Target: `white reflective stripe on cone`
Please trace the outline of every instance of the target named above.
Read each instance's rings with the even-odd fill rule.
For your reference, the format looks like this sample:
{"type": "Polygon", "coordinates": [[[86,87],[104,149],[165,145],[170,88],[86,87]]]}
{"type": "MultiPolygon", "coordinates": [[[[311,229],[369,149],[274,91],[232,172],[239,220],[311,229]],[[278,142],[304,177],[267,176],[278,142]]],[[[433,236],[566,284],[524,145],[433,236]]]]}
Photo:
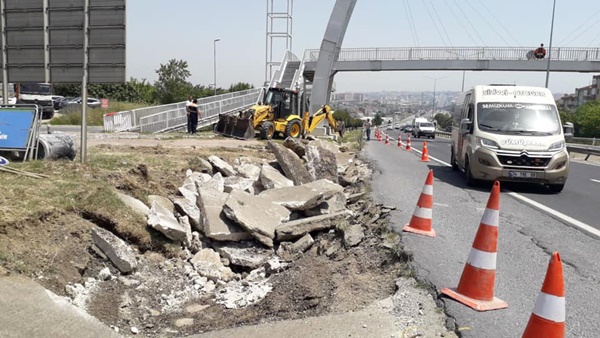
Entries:
{"type": "Polygon", "coordinates": [[[413,215],[419,217],[419,218],[430,219],[432,218],[432,209],[428,208],[424,208],[417,206],[415,209],[415,210],[413,215]]]}
{"type": "Polygon", "coordinates": [[[433,186],[431,185],[424,185],[422,192],[422,194],[431,195],[433,195],[433,186]]]}
{"type": "Polygon", "coordinates": [[[482,269],[491,270],[496,270],[496,260],[497,252],[487,252],[472,248],[469,254],[468,258],[467,263],[474,267],[482,269]]]}
{"type": "Polygon", "coordinates": [[[498,226],[499,224],[499,210],[497,210],[486,208],[483,215],[481,222],[483,224],[491,226],[498,226]]]}
{"type": "Polygon", "coordinates": [[[565,308],[565,297],[559,297],[541,292],[538,296],[533,310],[533,313],[542,318],[555,322],[565,322],[566,313],[565,308]]]}

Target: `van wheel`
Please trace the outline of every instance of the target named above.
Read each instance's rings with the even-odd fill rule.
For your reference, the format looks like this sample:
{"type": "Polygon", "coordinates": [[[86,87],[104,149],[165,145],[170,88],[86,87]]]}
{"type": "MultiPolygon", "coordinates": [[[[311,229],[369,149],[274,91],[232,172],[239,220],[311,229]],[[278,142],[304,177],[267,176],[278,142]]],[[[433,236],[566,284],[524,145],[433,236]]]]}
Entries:
{"type": "Polygon", "coordinates": [[[476,186],[477,184],[477,180],[474,179],[470,168],[470,164],[468,160],[468,158],[465,162],[465,170],[466,182],[467,186],[472,187],[476,186]]]}
{"type": "Polygon", "coordinates": [[[454,151],[452,146],[451,151],[451,166],[453,170],[458,170],[458,165],[457,165],[455,156],[454,151]]]}
{"type": "Polygon", "coordinates": [[[554,193],[559,193],[563,190],[564,186],[564,184],[551,184],[550,186],[549,184],[550,191],[554,193]]]}

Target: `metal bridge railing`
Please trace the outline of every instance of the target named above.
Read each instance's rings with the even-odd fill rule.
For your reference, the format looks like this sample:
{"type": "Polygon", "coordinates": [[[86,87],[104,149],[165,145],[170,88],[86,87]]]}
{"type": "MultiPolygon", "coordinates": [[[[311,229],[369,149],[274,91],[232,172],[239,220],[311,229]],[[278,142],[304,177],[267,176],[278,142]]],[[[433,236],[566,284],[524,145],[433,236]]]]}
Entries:
{"type": "MultiPolygon", "coordinates": [[[[185,102],[180,102],[171,104],[149,107],[136,109],[114,113],[105,114],[103,117],[104,132],[113,132],[137,130],[139,129],[143,118],[161,113],[170,114],[174,111],[183,109],[185,114],[185,102]]],[[[198,105],[207,104],[212,102],[216,102],[246,95],[258,95],[262,88],[256,88],[235,92],[229,93],[198,99],[198,105]]]]}
{"type": "MultiPolygon", "coordinates": [[[[528,60],[531,56],[532,51],[537,47],[532,48],[518,47],[459,47],[449,48],[445,47],[401,48],[355,48],[341,49],[338,57],[338,61],[372,61],[376,60],[385,61],[436,60],[494,60],[511,61],[528,60]]],[[[557,47],[550,50],[546,49],[552,60],[561,61],[600,61],[600,48],[579,48],[573,47],[563,48],[557,47]]],[[[319,49],[305,50],[304,57],[305,62],[317,62],[319,54],[319,49]]],[[[532,62],[541,60],[532,59],[532,62]]]]}
{"type": "MultiPolygon", "coordinates": [[[[219,114],[226,114],[246,108],[255,104],[260,97],[260,89],[245,95],[232,97],[221,101],[199,104],[199,108],[201,113],[201,119],[198,126],[202,126],[211,123],[217,119],[219,114]]],[[[187,116],[185,107],[166,111],[143,117],[140,120],[140,132],[145,133],[157,133],[185,127],[187,122],[187,116]]]]}

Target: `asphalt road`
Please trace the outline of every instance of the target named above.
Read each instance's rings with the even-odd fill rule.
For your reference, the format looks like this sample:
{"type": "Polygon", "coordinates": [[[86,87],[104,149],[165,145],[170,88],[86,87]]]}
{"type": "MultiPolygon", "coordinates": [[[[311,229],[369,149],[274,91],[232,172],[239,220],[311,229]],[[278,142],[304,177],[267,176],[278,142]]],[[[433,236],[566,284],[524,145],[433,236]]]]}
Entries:
{"type": "MultiPolygon", "coordinates": [[[[558,251],[562,257],[566,287],[566,317],[567,337],[600,337],[600,294],[598,290],[600,271],[600,241],[533,208],[503,191],[501,195],[501,203],[495,296],[509,303],[508,309],[485,312],[477,312],[444,296],[439,296],[449,316],[455,320],[464,337],[520,337],[530,316],[546,272],[551,252],[558,251]]],[[[434,169],[434,196],[433,227],[437,233],[436,239],[405,233],[402,237],[404,249],[412,254],[418,278],[430,283],[438,290],[444,287],[456,287],[468,255],[488,198],[491,185],[483,185],[475,189],[466,187],[463,177],[445,165],[434,162],[419,162],[420,155],[399,149],[394,141],[390,146],[372,140],[366,144],[366,157],[374,166],[373,193],[377,201],[397,208],[391,215],[392,226],[398,230],[410,220],[429,169],[434,169]]],[[[445,141],[437,139],[429,143],[430,155],[448,161],[449,149],[445,157],[441,148],[448,145],[445,141]]],[[[413,147],[420,149],[420,141],[413,139],[413,147]]],[[[573,202],[567,199],[562,202],[566,204],[573,202]]]]}
{"type": "MultiPolygon", "coordinates": [[[[564,189],[560,194],[556,194],[549,192],[547,188],[540,185],[536,185],[509,183],[504,184],[504,187],[519,194],[573,218],[590,226],[600,230],[600,213],[598,209],[600,205],[600,166],[597,165],[571,161],[569,176],[564,189]]],[[[450,164],[451,149],[450,151],[450,140],[439,138],[433,140],[427,140],[429,155],[450,164]]],[[[416,139],[412,138],[411,142],[415,148],[422,150],[422,144],[425,139],[416,139]]],[[[456,172],[457,176],[462,176],[462,173],[456,172]]]]}

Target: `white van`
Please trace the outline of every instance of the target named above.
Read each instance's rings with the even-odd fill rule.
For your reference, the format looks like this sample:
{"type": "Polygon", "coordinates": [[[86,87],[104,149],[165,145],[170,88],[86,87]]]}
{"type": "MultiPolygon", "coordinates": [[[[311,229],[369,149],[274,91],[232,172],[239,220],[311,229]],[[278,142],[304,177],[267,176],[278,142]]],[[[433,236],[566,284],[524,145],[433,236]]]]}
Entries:
{"type": "Polygon", "coordinates": [[[451,160],[452,168],[464,170],[468,185],[474,184],[477,180],[527,182],[547,184],[552,192],[561,192],[564,186],[569,172],[569,158],[559,114],[552,93],[546,88],[503,85],[480,85],[459,95],[453,115],[459,126],[453,128],[452,135],[451,160]]]}
{"type": "Polygon", "coordinates": [[[420,138],[421,136],[425,136],[429,138],[435,139],[435,127],[434,123],[429,121],[425,118],[415,118],[413,121],[413,132],[412,130],[413,137],[420,138]]]}

